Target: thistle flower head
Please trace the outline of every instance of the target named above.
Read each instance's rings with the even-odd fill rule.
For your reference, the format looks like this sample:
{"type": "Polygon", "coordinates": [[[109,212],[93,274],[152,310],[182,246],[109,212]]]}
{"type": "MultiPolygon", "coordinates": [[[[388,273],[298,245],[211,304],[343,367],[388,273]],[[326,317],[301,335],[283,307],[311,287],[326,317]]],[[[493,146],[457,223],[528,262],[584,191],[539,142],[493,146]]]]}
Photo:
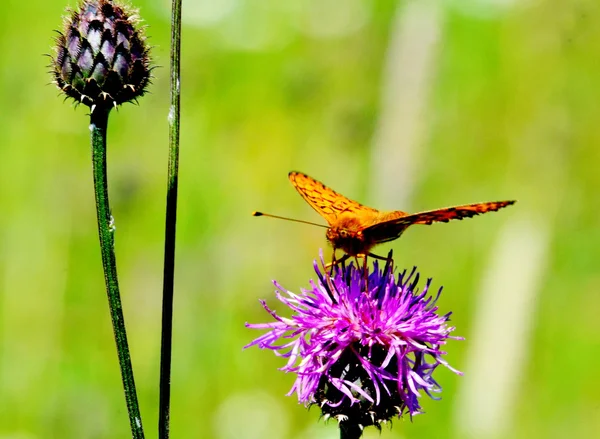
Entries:
{"type": "Polygon", "coordinates": [[[276,284],[276,297],[293,311],[290,318],[280,316],[261,301],[266,311],[274,318],[275,322],[260,324],[245,324],[249,328],[269,330],[247,345],[274,350],[276,355],[287,358],[287,364],[279,370],[297,374],[295,382],[288,395],[296,393],[300,403],[320,405],[324,418],[334,417],[342,424],[363,427],[372,425],[380,428],[380,424],[407,413],[411,416],[422,412],[419,401],[421,391],[436,399],[433,395],[442,389],[431,375],[440,363],[459,374],[444,361],[442,347],[449,338],[462,339],[449,335],[455,328],[447,325],[451,313],[438,315],[436,303],[442,289],[434,297],[429,294],[431,279],[427,281],[421,292],[417,287],[419,275],[414,268],[409,274],[406,270],[395,277],[389,268],[389,262],[382,270],[376,261],[366,280],[364,270],[353,264],[337,269],[331,277],[314,262],[318,282],[311,281],[311,288],[296,294],[276,284]]]}
{"type": "Polygon", "coordinates": [[[52,58],[51,68],[55,83],[67,96],[92,108],[99,106],[113,107],[135,99],[144,94],[150,79],[150,66],[149,49],[141,26],[139,26],[137,17],[132,11],[112,0],[83,0],[76,10],[72,10],[69,16],[65,18],[63,30],[56,39],[55,54],[52,58]]]}

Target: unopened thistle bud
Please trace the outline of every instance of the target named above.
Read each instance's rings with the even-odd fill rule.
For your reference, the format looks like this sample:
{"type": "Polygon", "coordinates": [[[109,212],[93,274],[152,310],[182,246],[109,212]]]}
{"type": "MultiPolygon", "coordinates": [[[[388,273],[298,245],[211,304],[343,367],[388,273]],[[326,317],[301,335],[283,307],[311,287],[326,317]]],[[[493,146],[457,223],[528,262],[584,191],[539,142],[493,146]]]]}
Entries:
{"type": "Polygon", "coordinates": [[[143,30],[139,23],[137,15],[131,10],[113,0],[83,0],[76,10],[71,11],[70,16],[65,18],[63,30],[56,39],[56,47],[51,66],[55,84],[69,97],[92,108],[101,107],[115,107],[125,102],[131,101],[144,94],[150,79],[150,67],[149,50],[143,30]]]}

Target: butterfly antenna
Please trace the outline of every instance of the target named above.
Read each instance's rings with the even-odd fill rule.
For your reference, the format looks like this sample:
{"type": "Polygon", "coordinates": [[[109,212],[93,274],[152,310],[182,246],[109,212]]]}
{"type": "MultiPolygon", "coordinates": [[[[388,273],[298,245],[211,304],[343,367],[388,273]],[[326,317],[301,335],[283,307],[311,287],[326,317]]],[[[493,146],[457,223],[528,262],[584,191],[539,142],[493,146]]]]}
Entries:
{"type": "Polygon", "coordinates": [[[321,224],[320,224],[307,221],[290,218],[274,215],[256,211],[251,214],[254,216],[264,216],[279,219],[295,222],[307,224],[325,228],[329,227],[321,224]]]}

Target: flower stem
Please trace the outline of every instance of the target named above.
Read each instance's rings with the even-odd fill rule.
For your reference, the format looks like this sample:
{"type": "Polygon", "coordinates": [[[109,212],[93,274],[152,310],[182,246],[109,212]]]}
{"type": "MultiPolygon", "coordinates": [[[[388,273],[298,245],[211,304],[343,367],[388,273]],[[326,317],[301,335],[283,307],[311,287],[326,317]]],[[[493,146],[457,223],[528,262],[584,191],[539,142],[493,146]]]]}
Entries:
{"type": "Polygon", "coordinates": [[[180,111],[180,71],[181,29],[181,0],[172,0],[170,74],[170,90],[171,104],[169,114],[169,152],[165,234],[162,319],[161,335],[160,393],[159,400],[159,439],[168,439],[170,427],[170,387],[171,365],[173,308],[176,226],[178,179],[180,111]]]}
{"type": "Polygon", "coordinates": [[[339,424],[340,432],[340,439],[359,439],[363,433],[363,429],[359,425],[354,423],[350,423],[346,421],[339,424]]]}
{"type": "Polygon", "coordinates": [[[126,333],[119,290],[114,249],[114,229],[111,223],[112,218],[109,206],[106,165],[106,137],[108,118],[110,108],[103,108],[97,107],[91,111],[90,123],[94,185],[99,235],[103,267],[111,317],[117,348],[119,362],[133,439],[143,439],[144,435],[137,397],[126,333]]]}

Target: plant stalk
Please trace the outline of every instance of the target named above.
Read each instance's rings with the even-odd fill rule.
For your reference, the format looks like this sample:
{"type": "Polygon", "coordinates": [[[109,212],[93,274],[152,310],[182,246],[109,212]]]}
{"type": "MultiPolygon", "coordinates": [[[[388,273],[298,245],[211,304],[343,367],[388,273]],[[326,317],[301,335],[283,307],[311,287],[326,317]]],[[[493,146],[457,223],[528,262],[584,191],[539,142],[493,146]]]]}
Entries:
{"type": "Polygon", "coordinates": [[[159,412],[159,439],[168,439],[170,432],[170,404],[173,308],[175,255],[178,181],[180,123],[180,63],[181,41],[181,0],[172,0],[171,32],[170,77],[170,107],[168,120],[169,124],[169,150],[165,232],[162,320],[161,333],[161,348],[159,412]]]}
{"type": "Polygon", "coordinates": [[[110,312],[116,344],[124,391],[133,439],[143,439],[144,435],[131,362],[119,290],[114,249],[114,228],[109,203],[108,194],[106,156],[106,140],[108,117],[111,108],[101,108],[97,107],[92,110],[90,117],[90,124],[94,185],[99,235],[103,267],[110,312]]]}

